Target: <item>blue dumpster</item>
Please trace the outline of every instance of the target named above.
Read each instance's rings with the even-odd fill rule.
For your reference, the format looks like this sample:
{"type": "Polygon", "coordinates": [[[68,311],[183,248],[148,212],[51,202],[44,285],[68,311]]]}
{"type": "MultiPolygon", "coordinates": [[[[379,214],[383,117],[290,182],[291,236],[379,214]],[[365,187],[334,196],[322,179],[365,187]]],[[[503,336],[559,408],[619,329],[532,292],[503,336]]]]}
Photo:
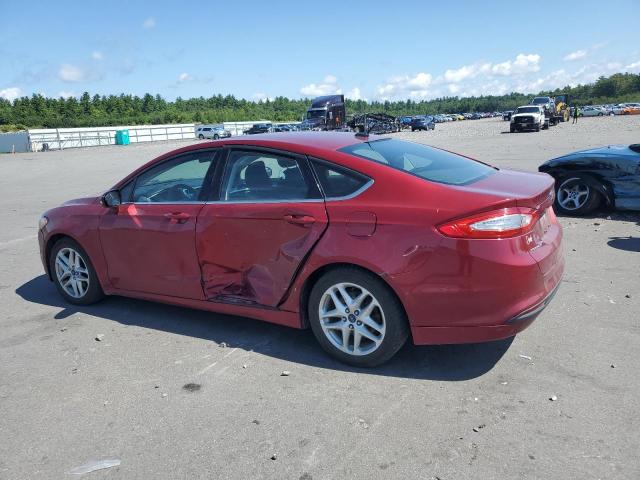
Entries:
{"type": "Polygon", "coordinates": [[[128,130],[117,130],[115,134],[115,141],[116,145],[127,145],[130,143],[129,132],[128,130]]]}

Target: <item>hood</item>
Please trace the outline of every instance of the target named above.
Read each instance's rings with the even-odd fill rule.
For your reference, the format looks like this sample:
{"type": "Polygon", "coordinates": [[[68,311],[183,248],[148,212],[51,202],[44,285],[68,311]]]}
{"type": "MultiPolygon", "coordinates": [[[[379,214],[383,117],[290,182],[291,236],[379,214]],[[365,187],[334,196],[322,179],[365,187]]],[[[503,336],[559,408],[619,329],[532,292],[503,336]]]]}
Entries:
{"type": "Polygon", "coordinates": [[[89,205],[100,204],[101,200],[102,194],[97,196],[80,198],[69,200],[63,203],[61,206],[82,205],[89,205]]]}
{"type": "Polygon", "coordinates": [[[589,149],[582,150],[565,155],[557,158],[557,159],[564,158],[569,156],[578,155],[603,155],[634,155],[638,157],[639,153],[630,148],[632,146],[637,149],[636,145],[609,145],[606,146],[589,149]]]}

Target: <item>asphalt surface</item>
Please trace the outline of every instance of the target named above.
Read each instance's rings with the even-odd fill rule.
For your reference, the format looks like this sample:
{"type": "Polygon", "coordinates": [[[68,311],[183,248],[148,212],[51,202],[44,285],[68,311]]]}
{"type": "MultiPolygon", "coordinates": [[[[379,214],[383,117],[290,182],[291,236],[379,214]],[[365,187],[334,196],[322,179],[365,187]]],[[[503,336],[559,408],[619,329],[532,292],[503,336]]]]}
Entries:
{"type": "MultiPolygon", "coordinates": [[[[324,354],[309,331],[299,331],[244,318],[225,316],[116,297],[82,309],[65,304],[44,275],[37,250],[36,225],[41,212],[68,199],[104,190],[141,163],[185,143],[158,143],[125,147],[105,147],[0,157],[0,421],[0,479],[74,478],[67,472],[94,459],[117,458],[121,465],[86,475],[92,478],[349,479],[505,479],[509,478],[588,479],[640,479],[640,326],[640,215],[602,210],[590,218],[561,218],[565,236],[566,274],[556,298],[537,321],[515,339],[487,344],[427,347],[406,346],[389,364],[365,371],[344,366],[324,354]]],[[[640,141],[640,117],[583,118],[576,127],[565,123],[544,132],[508,134],[508,124],[496,119],[439,124],[434,132],[397,135],[447,148],[505,167],[535,170],[541,161],[579,148],[640,141]]]]}

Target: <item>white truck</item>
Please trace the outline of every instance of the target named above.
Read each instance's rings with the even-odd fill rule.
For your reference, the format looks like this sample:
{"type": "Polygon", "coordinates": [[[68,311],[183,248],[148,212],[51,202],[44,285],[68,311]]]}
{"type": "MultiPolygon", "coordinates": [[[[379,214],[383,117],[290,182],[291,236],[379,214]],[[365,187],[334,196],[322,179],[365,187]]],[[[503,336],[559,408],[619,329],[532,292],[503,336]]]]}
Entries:
{"type": "Polygon", "coordinates": [[[518,131],[531,130],[539,131],[542,129],[549,129],[549,119],[545,115],[544,107],[540,105],[526,105],[517,108],[512,114],[510,122],[510,132],[513,133],[518,131]]]}

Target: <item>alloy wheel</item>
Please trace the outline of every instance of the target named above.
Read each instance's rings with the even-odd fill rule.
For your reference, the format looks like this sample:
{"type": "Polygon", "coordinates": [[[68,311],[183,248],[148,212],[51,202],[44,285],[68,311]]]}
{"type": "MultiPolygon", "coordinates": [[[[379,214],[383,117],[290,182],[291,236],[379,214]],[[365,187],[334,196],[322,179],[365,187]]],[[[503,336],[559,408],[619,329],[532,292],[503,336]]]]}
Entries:
{"type": "Polygon", "coordinates": [[[584,206],[589,198],[590,192],[590,188],[587,184],[579,183],[569,184],[580,179],[572,178],[563,182],[558,189],[557,198],[559,205],[566,210],[571,211],[576,210],[584,206]]]}
{"type": "Polygon", "coordinates": [[[323,333],[336,348],[350,355],[360,356],[370,354],[379,348],[385,336],[386,325],[384,313],[380,304],[373,294],[361,286],[351,283],[338,283],[327,289],[321,297],[318,314],[323,333]]]}
{"type": "Polygon", "coordinates": [[[57,279],[60,285],[67,294],[72,297],[78,299],[84,297],[89,288],[90,280],[89,271],[86,263],[82,256],[75,250],[66,246],[57,253],[55,261],[55,270],[57,279]]]}

